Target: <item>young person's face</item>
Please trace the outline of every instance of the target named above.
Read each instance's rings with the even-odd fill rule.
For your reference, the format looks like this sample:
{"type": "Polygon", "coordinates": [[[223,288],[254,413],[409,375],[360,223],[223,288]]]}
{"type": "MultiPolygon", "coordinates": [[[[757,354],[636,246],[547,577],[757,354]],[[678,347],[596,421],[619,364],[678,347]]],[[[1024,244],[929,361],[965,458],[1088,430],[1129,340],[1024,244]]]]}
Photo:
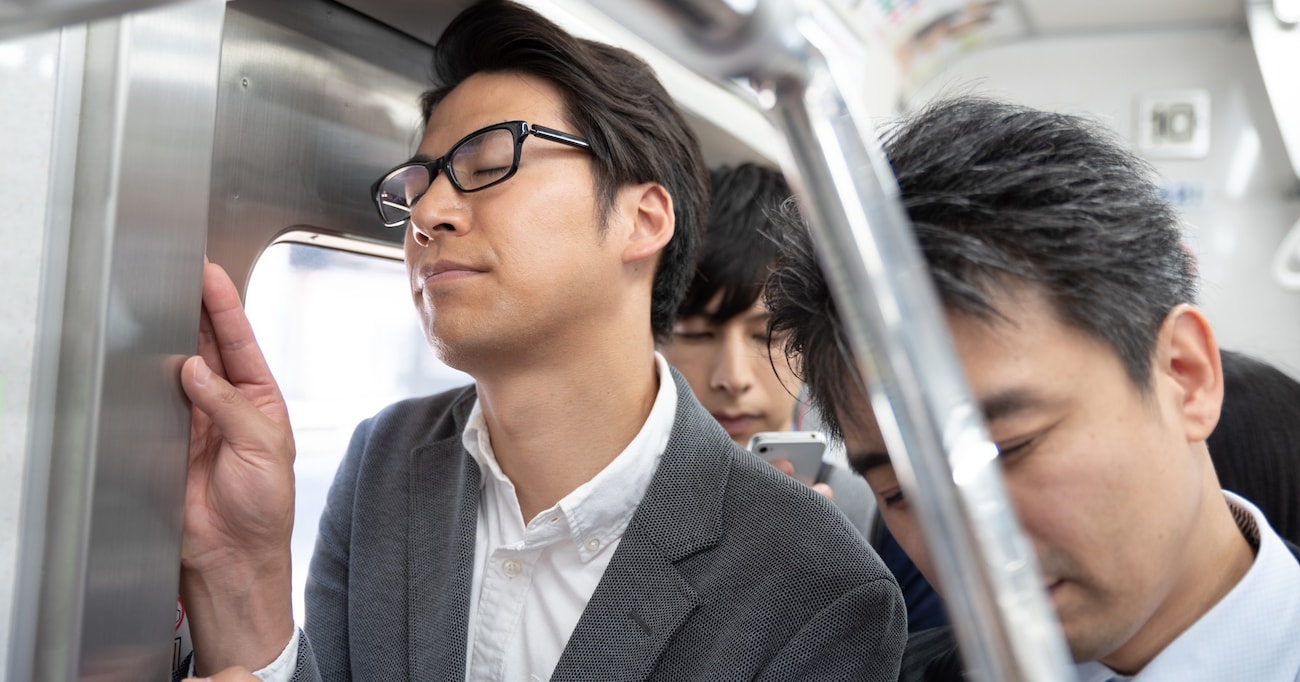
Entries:
{"type": "MultiPolygon", "coordinates": [[[[1012,320],[992,324],[950,314],[948,322],[974,397],[985,410],[991,437],[999,446],[1007,493],[1037,554],[1044,581],[1076,660],[1141,665],[1189,623],[1189,595],[1195,595],[1199,566],[1205,566],[1197,530],[1219,490],[1200,442],[1208,435],[1218,410],[1213,387],[1204,388],[1218,362],[1207,370],[1196,346],[1196,321],[1161,328],[1150,393],[1135,388],[1116,354],[1104,342],[1060,322],[1038,294],[1003,297],[997,307],[1012,320]]],[[[852,409],[838,411],[851,463],[863,473],[880,502],[883,518],[906,552],[932,581],[937,577],[912,508],[905,499],[866,400],[852,409]]]]}
{"type": "MultiPolygon", "coordinates": [[[[503,363],[522,354],[579,337],[612,317],[620,307],[627,280],[616,239],[604,239],[590,152],[530,136],[523,142],[518,172],[500,184],[472,193],[460,193],[441,172],[413,209],[404,244],[412,297],[429,339],[448,363],[460,367],[503,363]]],[[[463,81],[434,109],[417,153],[430,159],[439,157],[464,136],[486,126],[510,120],[521,120],[578,135],[564,115],[564,101],[559,91],[546,80],[514,73],[479,73],[463,81]]]]}
{"type": "Polygon", "coordinates": [[[723,322],[718,322],[709,315],[719,307],[721,296],[720,292],[705,308],[704,315],[677,318],[670,342],[661,349],[666,360],[681,372],[699,401],[724,428],[736,443],[745,447],[754,434],[765,431],[787,431],[792,429],[798,384],[785,361],[778,357],[774,364],[768,350],[767,321],[769,316],[761,297],[747,310],[723,322]]]}

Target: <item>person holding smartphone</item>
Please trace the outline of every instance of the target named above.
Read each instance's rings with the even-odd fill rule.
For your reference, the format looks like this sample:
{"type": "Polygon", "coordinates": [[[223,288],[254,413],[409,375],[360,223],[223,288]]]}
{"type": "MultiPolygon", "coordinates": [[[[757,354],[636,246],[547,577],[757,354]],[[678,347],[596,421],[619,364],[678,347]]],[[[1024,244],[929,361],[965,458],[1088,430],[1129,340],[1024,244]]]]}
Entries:
{"type": "MultiPolygon", "coordinates": [[[[753,439],[760,434],[792,431],[801,427],[803,414],[798,397],[800,385],[787,362],[773,363],[768,348],[767,312],[762,301],[762,285],[775,255],[775,245],[761,233],[769,224],[767,216],[792,194],[780,170],[748,163],[734,167],[724,166],[711,172],[712,198],[705,238],[696,271],[676,316],[669,341],[660,348],[667,361],[683,374],[699,401],[739,446],[749,448],[753,439]]],[[[841,503],[858,496],[849,494],[848,487],[862,486],[860,497],[871,503],[849,516],[866,536],[875,504],[862,482],[849,479],[841,503]]],[[[831,474],[824,471],[810,482],[815,489],[833,500],[836,491],[825,479],[831,474]]],[[[793,462],[782,459],[773,463],[793,476],[793,462]]]]}
{"type": "Polygon", "coordinates": [[[746,163],[733,167],[720,167],[711,172],[712,204],[696,272],[676,316],[669,341],[660,345],[662,356],[683,375],[698,400],[740,446],[748,447],[788,475],[795,476],[832,500],[877,551],[900,584],[908,612],[909,631],[944,625],[946,618],[937,594],[879,521],[875,498],[863,479],[850,471],[839,450],[826,456],[823,465],[809,469],[801,457],[824,451],[826,441],[815,435],[820,419],[798,398],[802,386],[779,350],[783,345],[782,337],[768,338],[768,312],[763,300],[763,285],[777,256],[777,245],[768,235],[772,229],[771,218],[793,193],[778,169],[746,163]]]}

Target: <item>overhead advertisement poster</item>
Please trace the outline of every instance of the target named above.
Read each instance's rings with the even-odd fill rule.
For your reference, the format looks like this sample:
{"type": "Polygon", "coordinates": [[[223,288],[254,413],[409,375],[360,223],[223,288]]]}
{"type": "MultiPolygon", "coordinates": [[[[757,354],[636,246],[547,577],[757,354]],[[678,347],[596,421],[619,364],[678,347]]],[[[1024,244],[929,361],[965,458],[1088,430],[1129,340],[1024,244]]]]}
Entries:
{"type": "Polygon", "coordinates": [[[870,35],[890,46],[903,77],[902,94],[905,100],[921,86],[932,78],[953,60],[975,49],[1024,36],[1026,32],[1023,18],[1014,3],[999,0],[842,0],[870,35]]]}

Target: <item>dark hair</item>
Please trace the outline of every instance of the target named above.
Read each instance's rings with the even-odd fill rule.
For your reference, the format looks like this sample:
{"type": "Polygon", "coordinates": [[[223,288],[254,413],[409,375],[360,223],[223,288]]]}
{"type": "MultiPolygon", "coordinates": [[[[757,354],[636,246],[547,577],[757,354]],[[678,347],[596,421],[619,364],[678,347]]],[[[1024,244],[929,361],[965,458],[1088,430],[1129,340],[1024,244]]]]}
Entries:
{"type": "Polygon", "coordinates": [[[1223,351],[1221,355],[1224,380],[1224,399],[1218,425],[1206,441],[1222,488],[1241,494],[1258,506],[1278,533],[1293,542],[1300,543],[1300,383],[1272,366],[1238,353],[1223,351]]]}
{"type": "Polygon", "coordinates": [[[678,312],[679,317],[703,315],[710,302],[721,292],[719,307],[710,317],[719,322],[724,322],[749,309],[759,297],[776,254],[776,244],[770,237],[772,214],[791,194],[789,186],[779,169],[744,163],[735,167],[723,166],[711,172],[711,194],[713,201],[697,268],[678,312]]]}
{"type": "Polygon", "coordinates": [[[435,108],[449,92],[472,75],[482,72],[513,72],[545,79],[564,94],[567,118],[591,144],[603,222],[612,206],[618,188],[647,181],[662,184],[672,198],[676,232],[660,256],[652,291],[651,327],[658,340],[670,333],[674,314],[691,276],[709,199],[706,172],[697,139],[648,65],[625,50],[573,36],[533,10],[506,0],[485,0],[465,9],[448,25],[434,48],[433,69],[436,87],[421,95],[422,112],[426,126],[435,108]]]}
{"type": "MultiPolygon", "coordinates": [[[[901,191],[901,197],[945,309],[992,322],[1006,319],[992,304],[997,294],[1028,284],[1042,293],[1061,320],[1107,343],[1117,353],[1131,381],[1143,391],[1149,388],[1155,337],[1168,312],[1177,304],[1195,301],[1194,259],[1183,245],[1178,220],[1153,183],[1150,168],[1101,127],[1075,116],[1046,112],[978,97],[964,97],[936,103],[901,121],[884,135],[884,144],[901,191]]],[[[838,316],[806,233],[795,214],[787,213],[782,257],[767,288],[772,330],[787,334],[787,353],[800,353],[802,370],[815,406],[824,413],[830,431],[841,436],[833,409],[859,391],[838,316]]]]}

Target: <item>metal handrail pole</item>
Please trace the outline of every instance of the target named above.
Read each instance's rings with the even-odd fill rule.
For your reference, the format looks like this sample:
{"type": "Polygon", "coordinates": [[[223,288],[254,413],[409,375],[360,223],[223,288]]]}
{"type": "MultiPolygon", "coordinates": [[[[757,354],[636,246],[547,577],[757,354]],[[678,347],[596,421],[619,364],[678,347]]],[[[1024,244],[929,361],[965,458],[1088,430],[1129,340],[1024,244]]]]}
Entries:
{"type": "Polygon", "coordinates": [[[837,15],[823,3],[767,0],[741,10],[738,0],[592,0],[594,4],[651,42],[706,76],[722,81],[747,75],[772,122],[785,134],[783,167],[796,188],[874,410],[899,478],[921,522],[969,674],[988,682],[1071,680],[1074,674],[1060,628],[1048,604],[1035,559],[1010,507],[996,459],[997,453],[968,388],[927,269],[899,198],[899,189],[865,113],[853,103],[861,101],[861,81],[854,81],[855,38],[847,34],[837,15]]]}

